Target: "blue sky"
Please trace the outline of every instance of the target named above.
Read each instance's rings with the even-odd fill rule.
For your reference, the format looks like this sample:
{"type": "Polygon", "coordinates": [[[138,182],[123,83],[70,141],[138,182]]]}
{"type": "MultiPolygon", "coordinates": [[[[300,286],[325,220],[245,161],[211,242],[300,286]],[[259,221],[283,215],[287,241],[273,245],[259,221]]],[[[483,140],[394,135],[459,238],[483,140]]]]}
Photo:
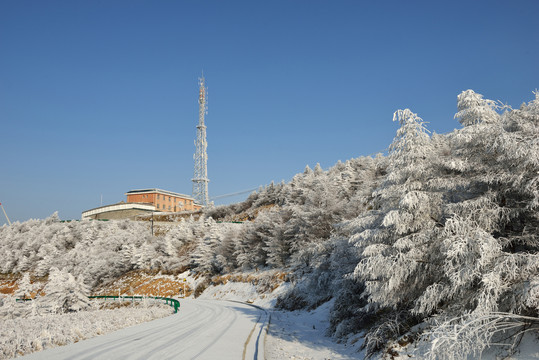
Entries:
{"type": "MultiPolygon", "coordinates": [[[[155,187],[188,194],[192,191],[194,141],[197,121],[197,79],[203,69],[208,87],[208,167],[210,197],[253,188],[275,181],[288,180],[307,165],[327,168],[340,161],[385,150],[398,129],[391,116],[396,109],[409,108],[429,123],[429,130],[444,133],[460,126],[453,118],[458,93],[470,88],[490,99],[500,100],[515,107],[534,98],[532,93],[539,85],[539,1],[265,1],[56,1],[0,0],[0,199],[12,221],[46,217],[57,210],[62,219],[79,218],[82,211],[101,205],[125,200],[124,192],[134,189],[155,187]]],[[[220,203],[242,199],[229,197],[220,203]]],[[[0,213],[0,225],[6,221],[0,213]]]]}

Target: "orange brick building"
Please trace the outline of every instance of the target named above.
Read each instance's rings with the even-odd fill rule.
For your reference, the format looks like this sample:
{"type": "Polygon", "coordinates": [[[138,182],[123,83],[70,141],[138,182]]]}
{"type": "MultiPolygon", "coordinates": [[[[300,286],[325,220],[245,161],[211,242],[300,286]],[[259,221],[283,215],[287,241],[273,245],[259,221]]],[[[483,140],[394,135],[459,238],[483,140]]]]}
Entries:
{"type": "Polygon", "coordinates": [[[140,189],[138,190],[132,190],[126,193],[127,199],[127,203],[145,203],[154,205],[156,211],[167,212],[192,211],[201,209],[201,205],[195,203],[195,199],[189,196],[169,191],[158,189],[140,189]]]}

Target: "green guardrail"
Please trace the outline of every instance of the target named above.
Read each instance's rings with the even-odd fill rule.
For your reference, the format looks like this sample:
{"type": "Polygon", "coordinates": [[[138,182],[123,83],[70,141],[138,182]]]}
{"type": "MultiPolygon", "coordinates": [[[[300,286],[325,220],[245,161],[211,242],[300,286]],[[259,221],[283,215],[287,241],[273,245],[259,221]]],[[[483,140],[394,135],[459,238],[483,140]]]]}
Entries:
{"type": "Polygon", "coordinates": [[[138,300],[147,299],[164,300],[167,305],[169,305],[174,308],[174,313],[177,313],[179,308],[180,308],[180,303],[178,300],[170,298],[165,297],[145,296],[147,297],[139,296],[112,296],[101,295],[97,296],[89,296],[90,299],[112,299],[133,300],[131,301],[138,300]]]}
{"type": "MultiPolygon", "coordinates": [[[[136,300],[151,299],[160,300],[164,300],[166,304],[174,308],[174,313],[177,313],[180,307],[180,302],[175,299],[165,297],[141,296],[110,296],[101,295],[97,296],[89,296],[90,299],[113,299],[130,300],[134,301],[136,300]]],[[[17,303],[18,302],[32,301],[34,299],[29,299],[23,298],[25,299],[16,299],[17,303]]]]}

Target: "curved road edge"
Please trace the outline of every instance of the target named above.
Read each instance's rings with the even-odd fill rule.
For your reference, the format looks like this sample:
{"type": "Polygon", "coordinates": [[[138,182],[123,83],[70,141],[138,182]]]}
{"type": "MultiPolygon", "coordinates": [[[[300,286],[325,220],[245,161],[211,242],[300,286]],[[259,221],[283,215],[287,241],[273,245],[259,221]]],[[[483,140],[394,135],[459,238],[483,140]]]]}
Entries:
{"type": "Polygon", "coordinates": [[[265,348],[266,340],[271,319],[271,314],[268,310],[257,305],[245,302],[229,300],[229,301],[244,304],[256,308],[262,312],[250,333],[244,345],[242,360],[247,360],[251,359],[256,360],[265,360],[265,348]]]}

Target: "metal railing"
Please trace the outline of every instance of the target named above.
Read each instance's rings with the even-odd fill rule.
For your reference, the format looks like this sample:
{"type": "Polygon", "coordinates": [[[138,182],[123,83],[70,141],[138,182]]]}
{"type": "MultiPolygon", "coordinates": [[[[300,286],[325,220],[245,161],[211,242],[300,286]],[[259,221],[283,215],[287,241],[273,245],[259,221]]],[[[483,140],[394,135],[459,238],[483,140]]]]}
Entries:
{"type": "Polygon", "coordinates": [[[178,300],[170,298],[165,297],[149,296],[115,296],[100,295],[96,296],[89,296],[90,299],[108,299],[133,300],[131,301],[147,299],[164,300],[167,305],[169,305],[174,308],[174,313],[177,313],[179,308],[180,308],[180,303],[178,300]]]}
{"type": "MultiPolygon", "coordinates": [[[[97,296],[90,296],[87,298],[94,299],[109,299],[130,300],[134,301],[136,300],[151,299],[160,300],[164,300],[166,304],[174,308],[174,313],[177,313],[180,307],[180,302],[175,299],[165,297],[147,296],[113,296],[99,295],[97,296]]],[[[22,299],[16,299],[16,302],[22,302],[31,301],[34,299],[28,298],[24,298],[22,299]]]]}

